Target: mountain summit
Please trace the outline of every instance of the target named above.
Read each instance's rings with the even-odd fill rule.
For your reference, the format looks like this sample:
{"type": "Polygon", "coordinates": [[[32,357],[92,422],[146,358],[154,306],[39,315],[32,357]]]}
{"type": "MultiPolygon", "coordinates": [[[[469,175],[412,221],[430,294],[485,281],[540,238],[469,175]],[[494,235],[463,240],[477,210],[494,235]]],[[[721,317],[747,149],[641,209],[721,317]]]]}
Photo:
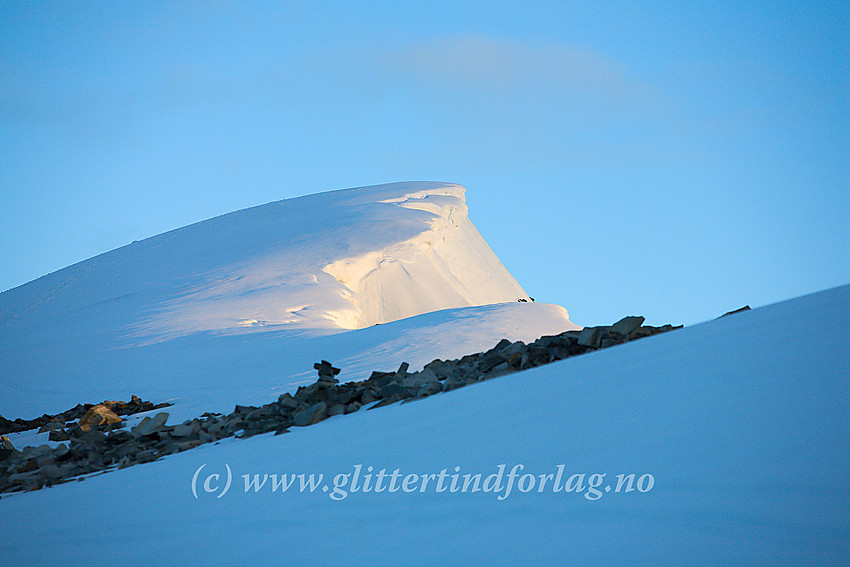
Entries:
{"type": "Polygon", "coordinates": [[[291,327],[321,329],[356,329],[442,309],[515,301],[529,297],[506,270],[468,219],[463,186],[442,183],[410,182],[342,190],[279,201],[231,213],[143,240],[87,260],[0,295],[0,324],[23,323],[72,312],[76,315],[97,305],[109,305],[110,313],[119,309],[133,318],[124,322],[130,334],[156,340],[202,331],[237,331],[259,327],[291,327]]]}
{"type": "MultiPolygon", "coordinates": [[[[241,390],[276,379],[276,387],[288,388],[292,383],[269,371],[269,361],[285,351],[291,356],[274,367],[298,375],[315,361],[297,357],[313,339],[448,309],[470,310],[445,319],[428,319],[428,325],[443,325],[441,339],[431,338],[424,327],[412,338],[416,321],[404,323],[394,332],[359,334],[348,352],[336,345],[335,362],[378,348],[382,341],[398,341],[401,326],[420,350],[408,354],[411,364],[430,362],[432,358],[487,348],[500,339],[527,340],[575,327],[562,307],[516,302],[529,296],[504,267],[469,220],[463,186],[431,182],[410,182],[340,190],[284,200],[230,213],[139,241],[71,266],[0,294],[0,414],[14,415],[63,407],[50,396],[64,397],[72,406],[81,399],[114,397],[128,388],[151,397],[199,396],[198,391],[223,384],[215,377],[242,376],[241,390]]],[[[349,375],[358,365],[347,364],[349,375]]],[[[317,358],[333,355],[318,351],[317,358]]]]}

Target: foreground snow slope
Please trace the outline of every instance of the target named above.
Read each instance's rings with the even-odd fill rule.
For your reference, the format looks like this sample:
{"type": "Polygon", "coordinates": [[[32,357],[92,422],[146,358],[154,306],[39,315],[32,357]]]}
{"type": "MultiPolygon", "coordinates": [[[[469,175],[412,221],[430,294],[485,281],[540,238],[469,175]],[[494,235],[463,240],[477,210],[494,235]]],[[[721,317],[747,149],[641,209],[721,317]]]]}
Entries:
{"type": "Polygon", "coordinates": [[[491,346],[504,336],[524,340],[573,328],[563,307],[516,304],[527,295],[499,261],[468,219],[463,187],[451,184],[416,182],[342,190],[281,201],[236,212],[162,234],[101,255],[0,294],[0,414],[14,418],[61,411],[80,402],[124,398],[134,393],[150,399],[192,400],[207,410],[230,410],[234,401],[263,403],[307,379],[315,359],[333,357],[335,363],[348,365],[346,379],[356,379],[376,365],[399,364],[397,347],[380,345],[405,338],[424,347],[411,354],[411,365],[423,364],[438,356],[460,355],[491,346]],[[376,331],[371,326],[445,309],[461,309],[376,331]],[[370,356],[368,367],[357,367],[357,359],[365,362],[364,353],[370,356]],[[391,361],[380,358],[380,352],[392,352],[391,361]],[[476,306],[509,302],[500,308],[476,306]],[[438,324],[442,336],[430,337],[438,324]]]}
{"type": "Polygon", "coordinates": [[[148,464],[1,500],[0,559],[4,565],[51,563],[113,564],[115,550],[124,565],[231,565],[251,561],[256,564],[465,565],[473,564],[744,565],[846,565],[850,538],[850,492],[845,475],[850,465],[848,335],[850,286],[846,286],[526,371],[418,401],[337,417],[283,436],[264,436],[207,446],[148,464]],[[564,464],[564,475],[606,473],[598,500],[590,493],[539,491],[485,492],[422,492],[351,493],[335,502],[320,488],[315,493],[271,492],[269,482],[258,492],[244,490],[243,474],[322,473],[327,484],[336,473],[353,473],[357,465],[409,474],[495,473],[499,464],[525,466],[518,474],[548,475],[564,464]],[[650,491],[603,492],[621,473],[652,474],[655,482],[650,491]],[[228,466],[234,478],[230,490],[222,493],[228,466]],[[198,483],[193,497],[192,478],[202,465],[198,483]]]}

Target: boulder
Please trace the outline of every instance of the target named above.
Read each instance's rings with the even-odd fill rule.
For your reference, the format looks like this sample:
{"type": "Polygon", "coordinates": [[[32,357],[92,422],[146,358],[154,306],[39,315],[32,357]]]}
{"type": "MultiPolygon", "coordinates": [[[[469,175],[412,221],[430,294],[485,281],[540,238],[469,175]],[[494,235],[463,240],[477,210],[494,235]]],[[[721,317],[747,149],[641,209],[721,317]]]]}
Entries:
{"type": "Polygon", "coordinates": [[[467,382],[463,376],[453,376],[447,379],[446,379],[443,385],[443,391],[447,391],[458,388],[464,386],[467,382]]]}
{"type": "Polygon", "coordinates": [[[103,404],[99,404],[90,408],[80,420],[78,425],[81,430],[85,432],[91,431],[92,427],[121,423],[122,419],[103,404]]]}
{"type": "Polygon", "coordinates": [[[50,431],[48,438],[51,441],[57,442],[68,441],[70,438],[70,434],[64,429],[58,429],[50,431]]]}
{"type": "Polygon", "coordinates": [[[0,461],[2,461],[18,453],[7,436],[0,436],[0,461]]]}
{"type": "Polygon", "coordinates": [[[298,413],[293,416],[293,425],[298,426],[307,426],[320,422],[328,416],[328,405],[324,402],[319,402],[298,413]]]}
{"type": "Polygon", "coordinates": [[[408,395],[407,389],[403,386],[395,382],[391,382],[385,386],[376,394],[376,398],[381,399],[385,399],[399,395],[404,396],[408,395]]]}
{"type": "Polygon", "coordinates": [[[602,337],[605,327],[585,327],[581,332],[578,339],[578,344],[594,348],[600,348],[602,337]]]}
{"type": "Polygon", "coordinates": [[[452,375],[454,371],[454,364],[450,361],[443,361],[439,359],[435,359],[423,368],[431,370],[437,375],[438,379],[442,380],[452,375]]]}
{"type": "Polygon", "coordinates": [[[522,341],[518,341],[513,343],[502,351],[505,356],[509,358],[521,353],[525,349],[526,345],[522,341]]]}
{"type": "Polygon", "coordinates": [[[403,387],[417,389],[424,385],[438,380],[436,373],[429,368],[423,369],[423,371],[403,376],[400,383],[403,387]]]}
{"type": "Polygon", "coordinates": [[[488,372],[495,367],[506,361],[508,357],[501,352],[492,352],[492,351],[486,355],[479,365],[478,370],[480,373],[484,373],[488,372]]]}
{"type": "Polygon", "coordinates": [[[53,451],[53,455],[55,460],[64,460],[70,457],[71,453],[69,447],[63,444],[56,447],[53,451]]]}
{"type": "Polygon", "coordinates": [[[38,446],[28,446],[23,448],[22,454],[23,458],[28,459],[36,459],[41,456],[49,454],[52,452],[52,448],[47,444],[43,444],[38,446]]]}
{"type": "Polygon", "coordinates": [[[50,432],[63,429],[64,427],[64,423],[56,419],[52,419],[43,425],[39,428],[38,433],[50,432]]]}
{"type": "Polygon", "coordinates": [[[181,438],[193,436],[199,432],[201,427],[199,419],[195,419],[190,422],[175,426],[172,432],[172,436],[181,438]]]}
{"type": "Polygon", "coordinates": [[[46,464],[40,467],[39,472],[41,476],[45,479],[49,481],[55,481],[62,478],[62,472],[60,468],[56,465],[51,463],[52,464],[46,464]]]}
{"type": "Polygon", "coordinates": [[[292,398],[290,394],[287,393],[279,397],[278,402],[278,413],[282,416],[286,417],[291,415],[299,406],[299,402],[292,398]]]}
{"type": "Polygon", "coordinates": [[[146,416],[139,424],[132,428],[132,432],[138,436],[151,434],[157,431],[163,427],[167,421],[169,414],[164,412],[158,414],[153,418],[146,416]]]}
{"type": "Polygon", "coordinates": [[[175,448],[177,452],[180,452],[192,449],[201,445],[203,443],[199,440],[191,440],[187,441],[179,442],[175,444],[175,448]]]}
{"type": "Polygon", "coordinates": [[[566,331],[559,334],[558,336],[564,338],[577,340],[581,333],[581,331],[573,330],[569,330],[571,331],[566,331]]]}
{"type": "Polygon", "coordinates": [[[417,397],[423,397],[432,395],[438,393],[442,391],[443,387],[442,383],[438,381],[435,381],[422,385],[419,389],[417,393],[417,397]]]}
{"type": "Polygon", "coordinates": [[[623,336],[626,336],[634,330],[642,326],[645,320],[645,318],[641,316],[627,316],[611,326],[609,330],[623,336]]]}

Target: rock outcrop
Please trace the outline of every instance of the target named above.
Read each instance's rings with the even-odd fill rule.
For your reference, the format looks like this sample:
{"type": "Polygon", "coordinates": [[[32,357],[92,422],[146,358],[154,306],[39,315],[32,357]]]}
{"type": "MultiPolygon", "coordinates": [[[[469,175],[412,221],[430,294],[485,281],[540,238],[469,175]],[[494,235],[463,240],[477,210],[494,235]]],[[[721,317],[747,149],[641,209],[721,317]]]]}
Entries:
{"type": "Polygon", "coordinates": [[[16,450],[7,437],[0,437],[0,492],[35,490],[94,472],[148,462],[230,436],[247,437],[264,433],[286,434],[291,427],[311,426],[333,416],[356,412],[365,405],[372,409],[402,401],[422,398],[507,374],[679,328],[668,325],[661,327],[643,326],[644,317],[627,317],[610,326],[591,327],[540,338],[529,344],[503,339],[490,350],[453,360],[434,360],[417,372],[410,373],[406,361],[394,372],[374,371],[367,380],[339,384],[340,369],[323,360],[313,366],[318,372],[318,381],[261,407],[237,405],[229,415],[209,414],[175,425],[167,425],[169,414],[162,412],[145,418],[129,431],[124,429],[120,414],[134,411],[127,406],[159,408],[134,397],[132,403],[106,402],[81,411],[76,423],[63,423],[64,415],[39,418],[42,430],[50,432],[50,441],[70,441],[54,449],[47,445],[16,450]]]}
{"type": "Polygon", "coordinates": [[[59,414],[52,415],[46,414],[31,420],[20,419],[10,420],[0,416],[0,436],[32,429],[40,428],[40,432],[56,429],[60,429],[56,424],[65,424],[82,418],[96,406],[101,406],[118,416],[126,416],[149,411],[169,406],[171,404],[163,403],[155,405],[148,401],[144,401],[132,394],[130,402],[118,401],[104,401],[99,404],[80,404],[59,414]]]}

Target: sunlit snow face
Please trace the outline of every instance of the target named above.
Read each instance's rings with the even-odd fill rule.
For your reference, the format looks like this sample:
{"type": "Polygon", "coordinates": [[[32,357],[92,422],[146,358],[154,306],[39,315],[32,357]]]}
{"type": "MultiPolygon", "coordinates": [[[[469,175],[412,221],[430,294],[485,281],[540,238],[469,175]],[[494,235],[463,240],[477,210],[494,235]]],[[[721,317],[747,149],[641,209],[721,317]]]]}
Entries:
{"type": "Polygon", "coordinates": [[[261,206],[220,217],[180,230],[168,247],[163,247],[165,257],[178,245],[186,262],[170,276],[175,285],[149,306],[142,319],[133,325],[132,335],[149,342],[205,331],[235,333],[284,328],[311,329],[327,331],[362,328],[441,309],[515,301],[528,295],[505,269],[468,219],[462,186],[433,183],[402,183],[320,194],[261,206]]]}

